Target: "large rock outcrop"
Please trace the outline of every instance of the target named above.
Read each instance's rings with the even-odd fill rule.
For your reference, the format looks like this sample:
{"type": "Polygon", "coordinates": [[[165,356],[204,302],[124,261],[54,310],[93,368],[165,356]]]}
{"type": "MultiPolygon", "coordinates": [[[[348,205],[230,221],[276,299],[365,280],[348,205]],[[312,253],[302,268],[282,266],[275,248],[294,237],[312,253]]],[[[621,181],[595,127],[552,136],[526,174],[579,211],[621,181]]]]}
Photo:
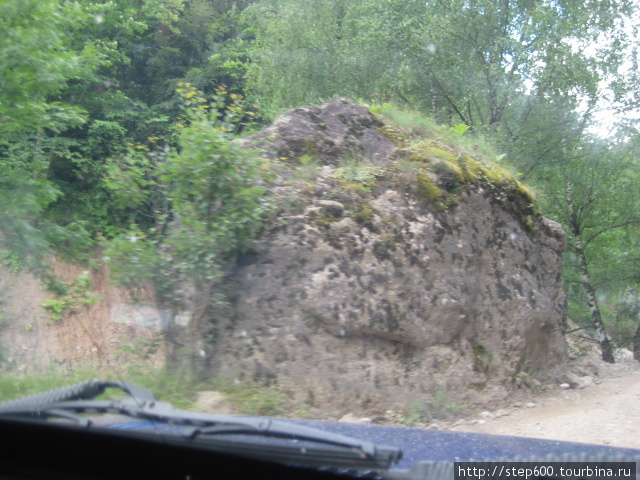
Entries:
{"type": "Polygon", "coordinates": [[[281,210],[229,277],[230,310],[212,320],[207,362],[210,373],[241,381],[275,384],[294,399],[327,410],[357,409],[375,411],[406,405],[428,394],[469,405],[482,393],[483,398],[504,396],[513,386],[517,376],[543,376],[566,361],[564,334],[565,303],[561,275],[565,236],[559,225],[537,214],[528,191],[508,175],[435,139],[419,141],[408,132],[388,125],[364,108],[338,99],[322,107],[298,108],[252,139],[279,161],[273,193],[281,210]]]}

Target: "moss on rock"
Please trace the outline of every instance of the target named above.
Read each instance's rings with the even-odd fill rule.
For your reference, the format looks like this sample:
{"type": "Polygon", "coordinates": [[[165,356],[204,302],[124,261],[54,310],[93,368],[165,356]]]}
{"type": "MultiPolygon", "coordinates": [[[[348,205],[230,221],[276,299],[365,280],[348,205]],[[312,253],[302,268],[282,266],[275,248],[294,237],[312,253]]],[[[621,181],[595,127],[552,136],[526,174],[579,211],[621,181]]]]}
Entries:
{"type": "Polygon", "coordinates": [[[435,163],[430,167],[430,171],[437,175],[439,183],[449,192],[459,192],[464,185],[468,183],[463,171],[456,161],[445,160],[435,163]]]}
{"type": "Polygon", "coordinates": [[[320,229],[325,229],[327,228],[333,223],[338,220],[334,217],[328,216],[319,216],[314,219],[314,222],[316,226],[320,229]]]}
{"type": "Polygon", "coordinates": [[[458,203],[456,196],[440,188],[436,185],[428,174],[423,172],[416,175],[417,187],[416,195],[419,200],[427,205],[435,211],[443,211],[458,203]]]}
{"type": "MultiPolygon", "coordinates": [[[[386,117],[370,110],[373,121],[371,127],[376,129],[397,146],[389,158],[395,164],[392,168],[366,164],[343,165],[336,168],[333,177],[341,188],[357,198],[351,217],[359,224],[369,228],[373,227],[374,212],[366,200],[377,186],[378,181],[383,183],[390,178],[397,189],[412,194],[429,209],[438,212],[446,210],[458,204],[460,195],[470,188],[479,187],[496,201],[509,204],[521,223],[529,232],[534,233],[540,213],[529,189],[516,179],[506,169],[473,155],[466,154],[464,145],[449,144],[445,141],[451,137],[439,135],[437,131],[427,131],[418,136],[413,128],[408,130],[389,122],[386,117]]],[[[314,153],[308,144],[303,146],[307,155],[314,153]]]]}
{"type": "MultiPolygon", "coordinates": [[[[378,131],[387,138],[393,142],[396,147],[401,147],[407,145],[409,140],[408,136],[400,127],[382,122],[382,125],[377,127],[378,131]]],[[[372,115],[376,115],[372,113],[372,115]]]]}
{"type": "Polygon", "coordinates": [[[418,152],[433,161],[443,160],[448,161],[454,163],[457,161],[457,154],[453,152],[443,148],[435,146],[428,146],[419,148],[418,152]]]}
{"type": "Polygon", "coordinates": [[[351,217],[354,221],[364,227],[374,230],[374,220],[375,214],[373,206],[369,203],[362,199],[356,199],[351,217]]]}

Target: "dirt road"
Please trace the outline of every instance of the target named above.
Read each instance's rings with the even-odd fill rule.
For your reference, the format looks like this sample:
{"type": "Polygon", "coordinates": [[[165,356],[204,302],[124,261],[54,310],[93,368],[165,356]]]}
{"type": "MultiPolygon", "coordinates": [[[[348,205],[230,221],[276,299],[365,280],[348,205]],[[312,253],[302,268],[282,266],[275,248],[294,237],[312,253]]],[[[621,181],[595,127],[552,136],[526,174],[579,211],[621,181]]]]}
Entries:
{"type": "Polygon", "coordinates": [[[497,418],[486,418],[473,425],[465,424],[454,427],[453,430],[552,439],[626,447],[640,449],[640,364],[633,362],[629,365],[621,366],[615,365],[605,369],[596,383],[583,389],[571,390],[556,389],[540,396],[523,399],[519,407],[504,408],[510,414],[497,418]],[[527,407],[527,403],[535,403],[533,407],[527,407]]]}

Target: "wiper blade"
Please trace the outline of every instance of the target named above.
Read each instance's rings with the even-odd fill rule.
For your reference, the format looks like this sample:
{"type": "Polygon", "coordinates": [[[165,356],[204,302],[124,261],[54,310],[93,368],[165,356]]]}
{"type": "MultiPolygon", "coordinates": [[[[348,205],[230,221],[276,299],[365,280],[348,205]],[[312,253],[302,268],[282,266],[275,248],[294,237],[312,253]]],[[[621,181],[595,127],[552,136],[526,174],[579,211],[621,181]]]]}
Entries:
{"type": "Polygon", "coordinates": [[[204,414],[175,409],[171,404],[158,401],[150,391],[129,382],[102,382],[97,379],[0,404],[0,416],[27,418],[63,418],[87,427],[92,425],[92,420],[75,414],[115,413],[137,419],[180,427],[162,438],[173,441],[190,442],[227,453],[274,461],[316,466],[367,469],[386,469],[403,458],[399,448],[380,446],[364,441],[281,420],[261,417],[204,414]],[[110,387],[120,388],[131,396],[121,400],[92,400],[110,387]],[[271,438],[270,442],[256,442],[250,438],[271,438]]]}
{"type": "Polygon", "coordinates": [[[107,388],[118,388],[136,399],[145,400],[156,400],[155,395],[149,390],[127,381],[117,382],[108,382],[94,379],[44,392],[20,398],[0,404],[0,413],[11,411],[14,408],[23,408],[32,407],[36,409],[41,406],[60,401],[75,400],[92,399],[104,393],[107,388]]]}

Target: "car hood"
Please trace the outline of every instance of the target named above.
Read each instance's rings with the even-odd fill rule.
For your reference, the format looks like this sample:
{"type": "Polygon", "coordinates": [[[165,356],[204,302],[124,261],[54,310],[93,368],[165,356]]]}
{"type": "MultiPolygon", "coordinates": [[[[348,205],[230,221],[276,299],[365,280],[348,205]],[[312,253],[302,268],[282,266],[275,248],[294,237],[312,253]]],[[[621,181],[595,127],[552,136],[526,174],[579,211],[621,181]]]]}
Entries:
{"type": "MultiPolygon", "coordinates": [[[[449,462],[465,461],[522,459],[536,457],[541,458],[551,455],[559,457],[568,456],[596,458],[624,456],[637,458],[640,463],[640,450],[636,449],[523,437],[496,435],[395,426],[363,424],[329,421],[288,419],[277,419],[319,429],[327,432],[336,433],[381,445],[387,445],[400,448],[403,452],[403,459],[391,468],[407,469],[422,461],[449,462]]],[[[159,427],[149,422],[127,422],[110,425],[110,428],[130,430],[146,430],[159,427]]],[[[173,426],[161,425],[161,430],[169,434],[173,426]]]]}

